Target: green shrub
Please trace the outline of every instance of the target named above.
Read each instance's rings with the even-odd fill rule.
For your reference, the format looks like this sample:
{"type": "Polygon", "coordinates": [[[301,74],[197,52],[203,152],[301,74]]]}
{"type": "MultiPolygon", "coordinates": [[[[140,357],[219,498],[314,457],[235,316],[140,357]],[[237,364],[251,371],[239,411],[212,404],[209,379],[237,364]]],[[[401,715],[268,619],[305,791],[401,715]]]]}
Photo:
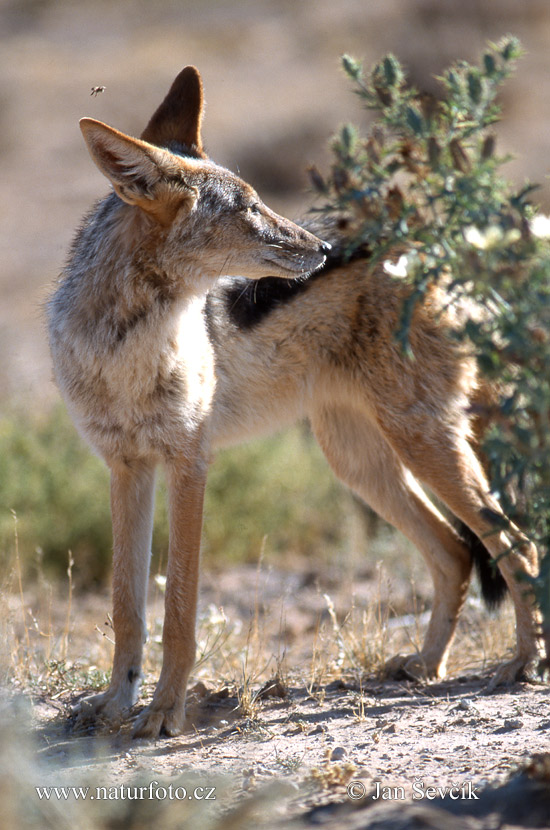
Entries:
{"type": "Polygon", "coordinates": [[[78,562],[83,578],[101,578],[108,567],[111,547],[108,473],[103,463],[91,454],[74,430],[63,408],[59,406],[49,413],[34,419],[20,412],[0,419],[0,539],[4,555],[10,563],[14,544],[14,522],[12,511],[16,513],[20,555],[28,571],[37,552],[47,572],[66,570],[69,549],[78,562]]]}
{"type": "Polygon", "coordinates": [[[305,427],[298,428],[221,453],[212,468],[208,479],[203,548],[206,555],[226,556],[232,559],[256,559],[266,535],[269,551],[306,555],[315,554],[328,554],[343,545],[343,518],[350,509],[350,496],[334,478],[318,446],[305,427]]]}

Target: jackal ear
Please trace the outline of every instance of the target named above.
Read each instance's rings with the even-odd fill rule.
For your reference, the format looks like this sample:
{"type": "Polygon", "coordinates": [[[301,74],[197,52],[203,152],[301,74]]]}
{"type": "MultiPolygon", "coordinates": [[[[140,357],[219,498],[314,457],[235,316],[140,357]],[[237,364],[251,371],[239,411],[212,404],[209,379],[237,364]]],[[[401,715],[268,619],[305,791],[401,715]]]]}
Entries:
{"type": "MultiPolygon", "coordinates": [[[[92,159],[100,170],[111,182],[118,196],[129,204],[139,206],[147,212],[159,216],[159,202],[166,202],[166,187],[160,187],[161,183],[181,170],[181,163],[174,166],[174,156],[167,151],[151,145],[142,140],[130,137],[103,123],[90,118],[83,118],[79,123],[92,159]]],[[[193,201],[196,195],[193,188],[189,188],[187,193],[182,180],[177,194],[186,196],[193,201]]]]}
{"type": "Polygon", "coordinates": [[[152,116],[146,128],[141,135],[142,139],[154,145],[170,148],[174,145],[181,145],[186,154],[199,158],[207,158],[203,150],[201,131],[203,112],[203,88],[200,74],[194,66],[187,66],[177,76],[164,100],[152,116]]]}

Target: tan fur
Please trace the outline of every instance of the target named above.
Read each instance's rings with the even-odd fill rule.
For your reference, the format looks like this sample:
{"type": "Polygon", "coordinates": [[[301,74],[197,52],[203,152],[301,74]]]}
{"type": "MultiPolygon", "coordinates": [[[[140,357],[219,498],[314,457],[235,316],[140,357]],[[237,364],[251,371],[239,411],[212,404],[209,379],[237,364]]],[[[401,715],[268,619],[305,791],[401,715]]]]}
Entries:
{"type": "MultiPolygon", "coordinates": [[[[276,429],[307,416],[334,472],[419,547],[430,568],[436,590],[432,615],[421,653],[390,660],[389,670],[416,676],[442,676],[458,617],[467,593],[471,568],[470,554],[449,522],[430,501],[418,482],[426,485],[480,537],[493,530],[487,509],[499,512],[471,443],[470,405],[479,393],[474,359],[447,337],[452,320],[435,291],[414,314],[410,340],[415,360],[408,359],[394,338],[407,286],[361,260],[328,271],[307,284],[302,292],[275,307],[256,325],[238,325],[227,294],[240,286],[226,275],[286,277],[310,271],[321,265],[330,246],[268,209],[249,185],[205,158],[201,137],[202,89],[197,70],[186,67],[138,140],[86,118],[82,128],[92,157],[116,191],[95,209],[78,235],[62,279],[49,304],[50,342],[57,380],[80,429],[110,466],[114,548],[113,612],[116,646],[110,689],[80,704],[80,717],[117,717],[136,701],[139,684],[151,535],[155,465],[165,464],[170,496],[170,538],[161,676],[152,703],[138,716],[135,735],[177,734],[183,728],[186,683],[194,660],[194,634],[203,494],[210,457],[214,449],[276,429]]],[[[536,573],[536,551],[513,529],[522,547],[499,563],[515,603],[518,626],[518,655],[496,673],[494,684],[513,680],[536,659],[536,614],[515,572],[536,573]]],[[[496,558],[510,545],[504,533],[491,533],[485,543],[496,558]]]]}

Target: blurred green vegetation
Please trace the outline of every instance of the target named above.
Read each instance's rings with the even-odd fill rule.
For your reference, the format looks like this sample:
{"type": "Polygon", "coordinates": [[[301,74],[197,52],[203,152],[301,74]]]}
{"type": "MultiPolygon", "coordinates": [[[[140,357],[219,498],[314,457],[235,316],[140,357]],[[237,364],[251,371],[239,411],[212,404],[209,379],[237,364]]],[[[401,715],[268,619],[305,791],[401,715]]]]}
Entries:
{"type": "MultiPolygon", "coordinates": [[[[70,550],[75,561],[75,583],[104,582],[110,574],[112,544],[108,471],[103,461],[93,455],[76,431],[62,405],[38,417],[15,411],[0,418],[0,551],[5,569],[13,565],[17,532],[20,557],[26,576],[31,576],[39,566],[51,579],[65,574],[70,550]]],[[[269,551],[309,556],[321,553],[328,556],[345,544],[346,515],[355,509],[347,491],[335,480],[318,447],[304,426],[221,453],[211,467],[206,496],[203,556],[212,562],[256,560],[265,542],[269,551]]],[[[154,567],[164,568],[168,543],[168,521],[163,473],[159,474],[153,544],[154,567]]]]}

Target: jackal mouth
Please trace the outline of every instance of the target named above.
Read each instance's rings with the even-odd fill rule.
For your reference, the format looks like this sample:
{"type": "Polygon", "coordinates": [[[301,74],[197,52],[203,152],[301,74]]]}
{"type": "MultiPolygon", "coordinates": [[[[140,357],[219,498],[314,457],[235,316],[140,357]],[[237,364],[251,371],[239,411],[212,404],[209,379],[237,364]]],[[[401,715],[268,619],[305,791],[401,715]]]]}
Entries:
{"type": "Polygon", "coordinates": [[[321,267],[326,262],[326,257],[325,253],[313,251],[293,250],[277,245],[273,245],[270,251],[266,253],[262,256],[262,261],[266,264],[280,268],[292,274],[301,275],[310,273],[321,267]]]}

